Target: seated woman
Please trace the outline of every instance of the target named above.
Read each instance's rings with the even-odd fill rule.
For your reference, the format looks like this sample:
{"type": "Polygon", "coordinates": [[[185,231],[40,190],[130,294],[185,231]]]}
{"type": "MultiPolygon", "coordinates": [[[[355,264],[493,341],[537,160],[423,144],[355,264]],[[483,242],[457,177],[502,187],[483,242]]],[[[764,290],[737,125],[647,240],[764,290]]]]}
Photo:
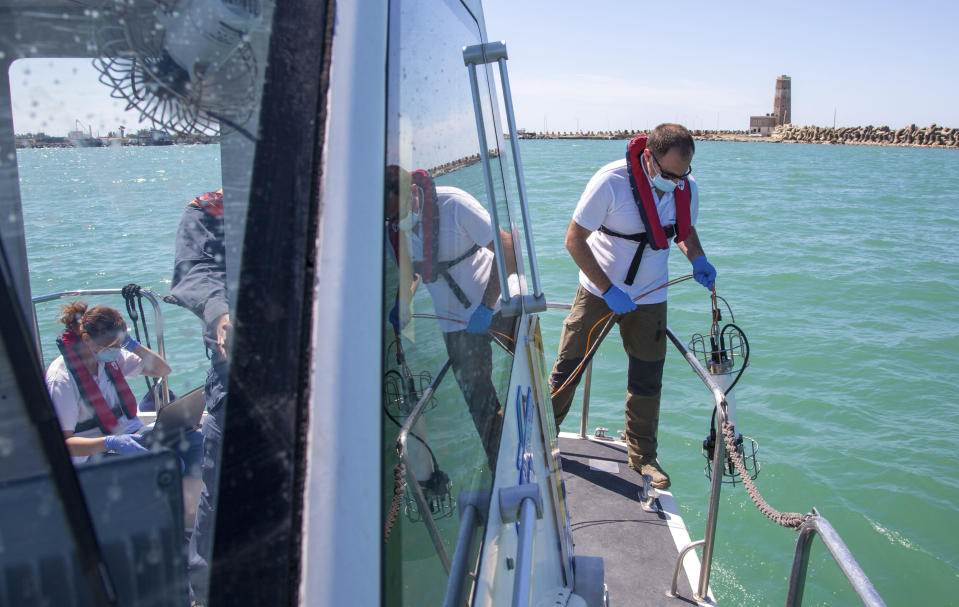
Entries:
{"type": "Polygon", "coordinates": [[[89,307],[84,302],[76,301],[63,306],[60,320],[66,328],[56,342],[62,354],[51,363],[46,373],[46,383],[70,453],[76,462],[82,462],[92,454],[110,452],[124,455],[147,451],[134,433],[144,427],[137,415],[137,402],[125,378],[140,375],[164,378],[172,369],[159,355],[139,343],[128,334],[125,321],[117,310],[104,306],[89,307]]]}

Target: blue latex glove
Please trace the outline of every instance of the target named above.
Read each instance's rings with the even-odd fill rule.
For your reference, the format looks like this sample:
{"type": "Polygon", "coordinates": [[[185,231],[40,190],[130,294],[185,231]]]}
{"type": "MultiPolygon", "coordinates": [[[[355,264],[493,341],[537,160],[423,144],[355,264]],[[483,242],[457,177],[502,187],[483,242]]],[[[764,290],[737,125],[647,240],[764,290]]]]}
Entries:
{"type": "Polygon", "coordinates": [[[493,310],[480,303],[473,312],[465,330],[469,333],[478,334],[485,334],[489,328],[493,314],[493,310]]]}
{"type": "Polygon", "coordinates": [[[407,325],[411,319],[410,302],[399,298],[389,313],[389,321],[396,333],[400,333],[407,325]]]}
{"type": "Polygon", "coordinates": [[[140,346],[140,342],[139,342],[128,334],[124,340],[120,345],[120,347],[130,352],[136,351],[136,348],[140,346]]]}
{"type": "Polygon", "coordinates": [[[637,305],[626,293],[614,285],[611,285],[607,291],[603,293],[603,298],[611,310],[616,314],[625,314],[636,309],[637,305]]]}
{"type": "Polygon", "coordinates": [[[129,434],[121,434],[119,435],[109,435],[105,437],[105,447],[108,452],[114,452],[123,455],[128,455],[143,452],[149,452],[149,450],[142,446],[139,442],[140,437],[129,434]]]}
{"type": "Polygon", "coordinates": [[[395,333],[400,333],[399,320],[399,305],[398,301],[394,305],[389,314],[389,321],[393,328],[395,333]]]}
{"type": "Polygon", "coordinates": [[[702,255],[693,260],[692,264],[695,280],[708,289],[712,290],[715,280],[717,274],[715,268],[709,263],[704,255],[702,255]]]}

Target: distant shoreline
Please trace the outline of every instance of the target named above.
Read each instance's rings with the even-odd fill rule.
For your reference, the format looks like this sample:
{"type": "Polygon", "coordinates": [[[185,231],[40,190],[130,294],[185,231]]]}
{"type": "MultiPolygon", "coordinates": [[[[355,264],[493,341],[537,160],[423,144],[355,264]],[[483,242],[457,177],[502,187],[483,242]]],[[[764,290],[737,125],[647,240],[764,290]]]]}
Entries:
{"type": "MultiPolygon", "coordinates": [[[[691,130],[694,139],[702,141],[722,141],[772,143],[797,143],[847,145],[862,145],[904,147],[947,148],[959,149],[959,128],[940,127],[934,124],[929,127],[919,128],[914,125],[901,129],[892,129],[888,127],[799,127],[792,125],[778,126],[769,136],[750,135],[747,131],[711,130],[691,130]]],[[[519,139],[560,140],[629,140],[637,136],[648,135],[647,131],[608,131],[583,133],[521,133],[519,139]]]]}

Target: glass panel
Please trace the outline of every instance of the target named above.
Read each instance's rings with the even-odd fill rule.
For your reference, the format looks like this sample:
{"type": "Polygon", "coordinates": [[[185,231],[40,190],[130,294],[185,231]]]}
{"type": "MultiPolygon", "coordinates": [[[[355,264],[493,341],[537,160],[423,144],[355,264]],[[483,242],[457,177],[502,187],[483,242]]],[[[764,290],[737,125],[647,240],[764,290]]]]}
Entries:
{"type": "Polygon", "coordinates": [[[39,527],[29,512],[46,503],[54,513],[60,506],[38,436],[28,431],[28,407],[55,416],[87,497],[87,506],[122,604],[182,605],[205,602],[228,371],[233,291],[237,281],[247,202],[272,8],[256,0],[182,2],[122,2],[92,10],[72,1],[4,9],[0,38],[10,42],[1,53],[0,124],[0,223],[9,289],[20,301],[36,344],[20,343],[18,355],[35,344],[51,401],[26,402],[8,375],[9,355],[0,358],[5,398],[0,399],[0,505],[5,513],[0,531],[0,596],[32,597],[29,604],[72,604],[70,593],[87,593],[76,568],[70,531],[62,517],[47,518],[39,527]],[[30,571],[24,587],[13,589],[10,571],[30,571]]]}
{"type": "Polygon", "coordinates": [[[504,248],[512,249],[511,255],[517,262],[508,270],[517,274],[511,287],[511,291],[517,290],[523,296],[533,291],[527,281],[523,264],[525,240],[513,152],[509,141],[504,139],[509,136],[499,62],[495,62],[484,66],[478,66],[478,78],[485,78],[489,93],[483,96],[484,115],[488,116],[486,123],[487,129],[487,138],[491,148],[491,160],[498,211],[502,229],[510,234],[509,238],[504,240],[504,248]]]}
{"type": "MultiPolygon", "coordinates": [[[[456,504],[475,491],[487,499],[496,465],[504,406],[507,402],[516,320],[499,314],[499,278],[492,241],[494,231],[478,139],[473,97],[461,49],[481,42],[480,28],[461,4],[395,0],[390,4],[384,283],[384,516],[386,520],[385,595],[388,604],[441,604],[447,584],[446,565],[457,547],[459,524],[456,504]],[[397,437],[402,426],[410,425],[405,474],[397,450],[397,437]],[[431,382],[436,390],[423,403],[423,416],[410,418],[431,382]],[[440,376],[448,359],[451,368],[440,376]]],[[[498,155],[496,128],[486,74],[482,67],[479,80],[481,109],[489,148],[498,155]]],[[[493,192],[508,254],[510,221],[501,167],[493,162],[493,192]]],[[[519,293],[514,256],[507,254],[506,265],[512,295],[519,293]]],[[[479,553],[476,545],[469,559],[472,568],[479,553]]]]}

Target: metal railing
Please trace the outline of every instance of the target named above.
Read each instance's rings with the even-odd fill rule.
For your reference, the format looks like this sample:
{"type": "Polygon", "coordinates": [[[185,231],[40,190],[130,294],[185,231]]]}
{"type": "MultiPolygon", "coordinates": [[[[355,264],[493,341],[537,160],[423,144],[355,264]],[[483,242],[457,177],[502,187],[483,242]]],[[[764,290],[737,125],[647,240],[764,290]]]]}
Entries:
{"type": "Polygon", "coordinates": [[[452,607],[464,603],[462,597],[466,580],[468,576],[469,558],[473,551],[475,531],[482,524],[488,515],[489,491],[476,491],[461,494],[457,501],[460,511],[461,521],[448,579],[446,592],[444,598],[443,607],[452,607]]]}
{"type": "MultiPolygon", "coordinates": [[[[32,297],[34,334],[42,365],[43,357],[43,349],[36,306],[41,303],[74,297],[84,297],[110,295],[123,295],[122,289],[84,289],[78,290],[64,291],[46,295],[32,297]]],[[[154,315],[153,327],[156,338],[156,352],[162,359],[166,359],[164,336],[164,321],[159,302],[153,293],[145,289],[141,289],[139,293],[145,297],[151,304],[154,315]]],[[[169,388],[166,378],[160,378],[156,384],[160,389],[160,402],[156,407],[157,411],[170,403],[169,388]]],[[[142,319],[145,324],[146,319],[142,319]]]]}
{"type": "MultiPolygon", "coordinates": [[[[724,441],[717,439],[713,455],[713,473],[711,477],[710,496],[708,505],[704,540],[687,545],[680,553],[672,586],[675,594],[676,578],[683,558],[690,552],[693,545],[701,543],[703,550],[700,577],[697,588],[694,592],[694,599],[703,600],[707,599],[718,514],[719,498],[722,485],[722,472],[726,454],[724,441]]],[[[725,396],[723,390],[716,382],[695,356],[667,325],[666,334],[712,393],[716,411],[717,436],[722,436],[722,429],[727,419],[725,396]]]]}
{"type": "Polygon", "coordinates": [[[397,437],[397,447],[400,459],[406,469],[407,481],[412,488],[415,501],[422,514],[429,534],[440,559],[447,573],[451,572],[451,561],[435,521],[432,516],[429,505],[423,492],[422,488],[416,478],[408,449],[408,440],[413,427],[423,414],[435,390],[451,366],[451,360],[447,359],[442,367],[409,414],[397,437]]]}
{"type": "Polygon", "coordinates": [[[521,313],[520,304],[527,313],[545,311],[547,304],[540,283],[537,257],[535,252],[525,185],[524,181],[507,67],[508,53],[504,42],[494,41],[462,48],[464,61],[468,69],[487,195],[494,235],[493,242],[501,289],[501,311],[504,316],[513,316],[521,313]],[[507,276],[495,196],[486,137],[486,128],[477,78],[477,67],[493,63],[498,65],[512,153],[529,264],[533,293],[522,297],[520,302],[512,303],[507,286],[507,276]]]}
{"type": "MultiPolygon", "coordinates": [[[[813,508],[813,514],[800,526],[792,567],[786,607],[797,607],[801,605],[811,544],[814,537],[819,535],[862,603],[868,607],[885,607],[885,603],[838,534],[828,521],[813,508]]],[[[719,472],[712,474],[704,539],[689,543],[680,550],[674,571],[669,596],[677,597],[678,580],[685,557],[699,547],[703,549],[698,585],[694,592],[694,599],[701,601],[708,600],[709,584],[717,523],[722,479],[726,453],[725,442],[717,439],[713,453],[713,470],[719,472]]],[[[724,391],[695,356],[668,326],[665,333],[712,394],[716,410],[716,426],[717,436],[722,436],[722,430],[727,420],[726,404],[724,391]]],[[[586,438],[587,434],[592,361],[585,366],[582,385],[583,393],[583,408],[580,432],[580,438],[586,438]]],[[[571,309],[571,304],[547,303],[547,309],[571,309]]]]}
{"type": "Polygon", "coordinates": [[[886,607],[884,602],[839,535],[828,521],[813,508],[813,516],[807,519],[799,529],[799,535],[794,556],[786,605],[790,607],[797,607],[801,605],[811,544],[814,537],[819,535],[835,561],[863,604],[868,607],[886,607]]]}

